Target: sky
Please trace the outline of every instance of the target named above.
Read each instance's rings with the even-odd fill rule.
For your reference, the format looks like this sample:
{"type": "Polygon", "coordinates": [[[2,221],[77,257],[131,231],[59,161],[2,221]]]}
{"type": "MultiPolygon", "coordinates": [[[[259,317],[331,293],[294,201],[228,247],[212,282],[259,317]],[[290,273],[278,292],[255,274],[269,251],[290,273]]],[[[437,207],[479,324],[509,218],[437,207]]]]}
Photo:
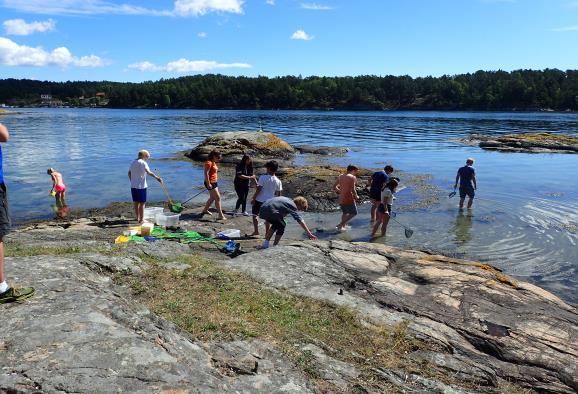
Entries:
{"type": "Polygon", "coordinates": [[[316,75],[325,76],[385,75],[440,76],[487,70],[543,69],[547,68],[578,69],[578,0],[279,0],[0,0],[0,78],[24,78],[56,81],[79,80],[102,80],[135,82],[209,73],[252,76],[316,75]]]}

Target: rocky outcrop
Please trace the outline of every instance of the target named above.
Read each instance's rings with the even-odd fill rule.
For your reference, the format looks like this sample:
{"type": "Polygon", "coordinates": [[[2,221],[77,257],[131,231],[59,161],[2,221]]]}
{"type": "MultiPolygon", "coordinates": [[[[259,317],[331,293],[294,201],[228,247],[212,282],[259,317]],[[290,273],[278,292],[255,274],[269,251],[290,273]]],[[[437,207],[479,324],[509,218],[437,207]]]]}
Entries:
{"type": "MultiPolygon", "coordinates": [[[[403,320],[410,321],[408,329],[418,337],[439,344],[445,351],[437,353],[420,351],[412,355],[416,362],[420,360],[435,364],[465,379],[485,387],[495,387],[499,382],[510,381],[540,392],[573,393],[578,389],[578,312],[549,292],[528,283],[514,280],[489,265],[450,258],[417,251],[407,251],[383,245],[330,241],[298,243],[273,248],[225,261],[227,265],[247,273],[271,286],[292,293],[329,301],[354,308],[376,323],[395,324],[403,320]]],[[[394,383],[401,378],[392,371],[385,371],[386,379],[394,383]]]]}
{"type": "Polygon", "coordinates": [[[311,154],[327,156],[336,155],[343,155],[350,151],[348,148],[336,147],[319,146],[307,145],[294,145],[293,147],[297,152],[305,154],[311,154]]]}
{"type": "Polygon", "coordinates": [[[75,256],[66,257],[44,256],[8,258],[6,268],[12,281],[34,285],[37,290],[36,295],[24,303],[2,305],[2,333],[0,337],[0,392],[84,392],[183,393],[188,392],[211,393],[236,392],[307,393],[313,391],[302,372],[270,344],[260,341],[241,341],[214,343],[201,343],[182,332],[172,324],[152,314],[145,308],[131,301],[130,297],[124,289],[114,286],[110,278],[100,274],[103,269],[118,273],[127,269],[138,276],[139,258],[129,259],[91,255],[75,256]]]}
{"type": "Polygon", "coordinates": [[[223,163],[237,164],[241,159],[244,154],[250,155],[257,164],[274,159],[284,162],[291,162],[294,156],[295,151],[291,145],[274,134],[269,132],[260,132],[240,131],[238,132],[221,132],[209,137],[187,154],[188,158],[198,161],[204,161],[212,150],[217,150],[221,152],[223,163]]]}
{"type": "Polygon", "coordinates": [[[560,134],[542,133],[526,133],[524,134],[510,134],[502,136],[489,136],[478,134],[474,134],[461,141],[468,144],[477,145],[482,149],[506,152],[541,153],[578,153],[578,137],[574,137],[560,134]]]}

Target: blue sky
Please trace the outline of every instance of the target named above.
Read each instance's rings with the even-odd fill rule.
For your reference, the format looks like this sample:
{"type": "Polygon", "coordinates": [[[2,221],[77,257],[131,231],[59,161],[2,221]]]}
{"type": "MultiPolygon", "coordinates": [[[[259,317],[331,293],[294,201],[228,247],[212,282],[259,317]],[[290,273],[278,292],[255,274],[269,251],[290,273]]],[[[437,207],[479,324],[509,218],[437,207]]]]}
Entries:
{"type": "Polygon", "coordinates": [[[387,75],[435,76],[487,70],[528,68],[537,69],[549,68],[578,69],[578,0],[243,0],[0,0],[0,78],[27,78],[58,81],[87,80],[140,81],[207,73],[254,76],[307,75],[337,76],[370,74],[387,75]]]}

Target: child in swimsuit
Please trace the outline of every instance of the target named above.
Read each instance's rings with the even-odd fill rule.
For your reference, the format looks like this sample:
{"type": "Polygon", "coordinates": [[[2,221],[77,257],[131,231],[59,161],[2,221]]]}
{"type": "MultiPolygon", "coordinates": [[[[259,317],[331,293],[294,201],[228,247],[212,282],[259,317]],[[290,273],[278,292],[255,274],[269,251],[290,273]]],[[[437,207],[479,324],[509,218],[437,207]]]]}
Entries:
{"type": "Polygon", "coordinates": [[[53,182],[52,188],[50,192],[50,195],[54,196],[57,204],[65,204],[65,199],[66,185],[64,184],[62,175],[58,172],[51,168],[47,169],[47,174],[50,175],[53,182]]]}

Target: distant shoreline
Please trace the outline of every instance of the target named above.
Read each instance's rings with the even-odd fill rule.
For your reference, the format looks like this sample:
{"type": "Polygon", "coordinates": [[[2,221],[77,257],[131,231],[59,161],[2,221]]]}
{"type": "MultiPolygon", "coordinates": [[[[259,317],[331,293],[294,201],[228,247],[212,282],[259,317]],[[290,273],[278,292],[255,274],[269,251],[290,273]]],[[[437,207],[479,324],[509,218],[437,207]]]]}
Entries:
{"type": "MultiPolygon", "coordinates": [[[[576,114],[578,111],[572,110],[531,109],[494,109],[490,110],[482,109],[442,109],[420,108],[375,109],[329,109],[317,108],[295,109],[279,109],[263,108],[259,109],[237,108],[196,108],[192,107],[174,108],[136,107],[51,107],[29,106],[22,106],[20,107],[11,107],[11,109],[88,109],[92,110],[96,109],[115,110],[147,110],[170,111],[182,110],[205,111],[243,111],[252,112],[256,111],[279,112],[285,111],[290,112],[358,112],[362,113],[367,112],[440,112],[463,113],[471,112],[488,113],[531,113],[572,114],[576,114]]],[[[16,111],[8,111],[4,112],[0,111],[0,115],[5,114],[20,114],[16,111]]]]}

